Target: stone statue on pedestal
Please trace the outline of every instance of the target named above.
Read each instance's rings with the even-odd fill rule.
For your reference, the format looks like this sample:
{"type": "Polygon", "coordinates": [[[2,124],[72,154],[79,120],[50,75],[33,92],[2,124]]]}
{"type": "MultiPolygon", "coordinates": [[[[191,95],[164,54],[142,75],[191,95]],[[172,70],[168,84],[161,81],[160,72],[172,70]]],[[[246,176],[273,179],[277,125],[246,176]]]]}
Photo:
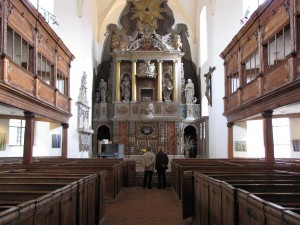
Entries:
{"type": "Polygon", "coordinates": [[[187,83],[184,90],[185,90],[186,105],[187,104],[193,104],[194,102],[194,85],[191,79],[189,79],[188,78],[187,83]]]}

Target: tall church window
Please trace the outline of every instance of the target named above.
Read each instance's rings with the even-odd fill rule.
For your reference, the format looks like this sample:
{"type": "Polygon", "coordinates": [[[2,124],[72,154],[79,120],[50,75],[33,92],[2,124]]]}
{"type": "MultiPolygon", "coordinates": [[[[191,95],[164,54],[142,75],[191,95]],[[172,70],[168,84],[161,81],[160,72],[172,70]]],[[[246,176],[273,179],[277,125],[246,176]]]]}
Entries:
{"type": "Polygon", "coordinates": [[[236,72],[232,73],[230,77],[231,91],[231,93],[235,92],[239,87],[240,82],[239,81],[239,74],[236,70],[236,72]]]}
{"type": "Polygon", "coordinates": [[[279,32],[274,36],[267,41],[265,48],[267,51],[267,60],[269,69],[275,66],[285,59],[291,52],[291,44],[290,27],[286,26],[279,32]]]}
{"type": "Polygon", "coordinates": [[[25,120],[15,119],[10,119],[9,122],[9,145],[18,146],[24,145],[24,140],[25,124],[25,120]]]}
{"type": "Polygon", "coordinates": [[[23,67],[23,68],[32,72],[32,60],[33,56],[30,55],[32,55],[33,47],[21,36],[10,27],[8,25],[7,32],[7,55],[17,64],[23,67]]]}
{"type": "Polygon", "coordinates": [[[246,82],[248,83],[254,79],[258,75],[259,71],[260,64],[259,63],[259,57],[258,52],[256,52],[250,56],[246,61],[245,63],[246,75],[246,82]]]}
{"type": "Polygon", "coordinates": [[[42,54],[38,53],[37,66],[37,72],[39,77],[46,83],[50,85],[51,77],[51,70],[53,70],[53,66],[42,54]]]}

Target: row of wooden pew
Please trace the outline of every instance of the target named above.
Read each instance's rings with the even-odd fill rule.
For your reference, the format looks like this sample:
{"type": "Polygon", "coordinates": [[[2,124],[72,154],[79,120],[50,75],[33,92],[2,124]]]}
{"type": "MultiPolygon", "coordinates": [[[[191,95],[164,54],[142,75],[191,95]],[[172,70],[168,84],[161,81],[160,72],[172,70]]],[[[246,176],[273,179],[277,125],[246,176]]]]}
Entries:
{"type": "Polygon", "coordinates": [[[3,164],[0,168],[0,225],[8,224],[37,225],[47,224],[60,225],[91,225],[100,224],[103,219],[105,210],[105,202],[114,199],[122,189],[124,180],[126,186],[132,182],[133,170],[135,171],[135,163],[118,159],[40,159],[29,165],[25,165],[16,163],[10,164],[3,164]]]}
{"type": "Polygon", "coordinates": [[[293,225],[300,224],[300,168],[296,161],[288,160],[280,160],[276,163],[271,165],[267,164],[260,160],[234,160],[208,159],[206,160],[196,159],[190,160],[172,160],[172,180],[175,189],[183,204],[183,213],[184,217],[193,217],[194,224],[209,225],[280,225],[278,224],[293,225]]]}

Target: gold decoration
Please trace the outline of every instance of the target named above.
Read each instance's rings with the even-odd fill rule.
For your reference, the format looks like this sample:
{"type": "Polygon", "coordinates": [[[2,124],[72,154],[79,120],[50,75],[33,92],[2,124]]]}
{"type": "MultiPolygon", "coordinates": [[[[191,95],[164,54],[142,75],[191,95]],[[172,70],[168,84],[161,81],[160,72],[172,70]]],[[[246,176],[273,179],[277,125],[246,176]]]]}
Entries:
{"type": "Polygon", "coordinates": [[[137,18],[141,21],[150,21],[154,19],[164,19],[164,17],[159,13],[165,12],[165,9],[159,7],[161,6],[162,0],[142,0],[138,1],[132,1],[132,4],[133,2],[135,8],[133,10],[134,14],[131,18],[131,19],[135,19],[137,18]]]}

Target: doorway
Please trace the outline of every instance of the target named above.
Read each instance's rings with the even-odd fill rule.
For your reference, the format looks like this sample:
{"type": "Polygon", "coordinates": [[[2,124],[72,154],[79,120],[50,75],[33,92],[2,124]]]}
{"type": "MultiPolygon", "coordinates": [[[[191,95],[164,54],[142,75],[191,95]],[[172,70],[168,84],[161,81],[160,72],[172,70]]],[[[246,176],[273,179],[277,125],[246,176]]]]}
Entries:
{"type": "Polygon", "coordinates": [[[196,158],[197,156],[197,132],[195,127],[193,126],[187,126],[184,130],[184,144],[188,149],[186,150],[189,150],[189,157],[192,158],[196,158]]]}

